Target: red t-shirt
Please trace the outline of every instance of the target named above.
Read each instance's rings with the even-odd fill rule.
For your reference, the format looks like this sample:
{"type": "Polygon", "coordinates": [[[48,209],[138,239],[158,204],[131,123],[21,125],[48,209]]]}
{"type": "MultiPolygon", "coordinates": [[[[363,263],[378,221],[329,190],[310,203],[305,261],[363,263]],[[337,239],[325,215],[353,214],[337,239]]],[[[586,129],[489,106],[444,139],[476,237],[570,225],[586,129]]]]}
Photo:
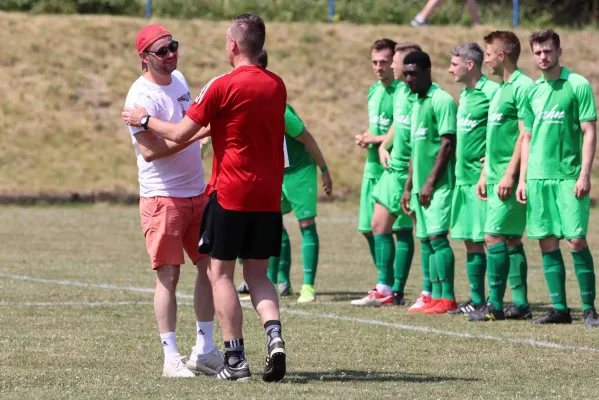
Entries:
{"type": "Polygon", "coordinates": [[[281,78],[271,72],[256,66],[243,66],[237,68],[230,73],[213,79],[204,87],[194,103],[189,108],[186,115],[202,126],[211,125],[212,144],[214,153],[212,175],[207,188],[208,196],[217,190],[219,203],[225,210],[246,211],[264,211],[281,212],[281,196],[284,167],[284,155],[283,144],[285,129],[284,117],[287,97],[286,88],[281,78]]]}

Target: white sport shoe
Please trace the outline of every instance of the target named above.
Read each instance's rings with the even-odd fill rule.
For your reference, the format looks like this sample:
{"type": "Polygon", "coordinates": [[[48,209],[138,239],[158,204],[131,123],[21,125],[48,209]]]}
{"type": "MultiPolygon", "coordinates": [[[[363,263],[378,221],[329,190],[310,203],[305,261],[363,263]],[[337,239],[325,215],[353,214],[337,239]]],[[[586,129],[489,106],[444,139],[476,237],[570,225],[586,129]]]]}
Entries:
{"type": "Polygon", "coordinates": [[[372,307],[377,307],[385,305],[389,305],[393,304],[393,296],[391,293],[387,295],[379,292],[375,289],[369,291],[366,297],[362,298],[363,299],[352,300],[350,304],[354,305],[372,307]]]}
{"type": "Polygon", "coordinates": [[[210,375],[215,375],[219,369],[223,366],[224,360],[223,354],[219,351],[217,347],[214,347],[212,351],[208,353],[204,354],[198,354],[195,345],[192,349],[192,352],[189,359],[186,364],[187,368],[194,370],[198,372],[210,375]]]}
{"type": "Polygon", "coordinates": [[[163,377],[180,378],[192,378],[196,375],[186,367],[185,362],[186,358],[179,354],[169,362],[165,362],[163,369],[163,377]]]}

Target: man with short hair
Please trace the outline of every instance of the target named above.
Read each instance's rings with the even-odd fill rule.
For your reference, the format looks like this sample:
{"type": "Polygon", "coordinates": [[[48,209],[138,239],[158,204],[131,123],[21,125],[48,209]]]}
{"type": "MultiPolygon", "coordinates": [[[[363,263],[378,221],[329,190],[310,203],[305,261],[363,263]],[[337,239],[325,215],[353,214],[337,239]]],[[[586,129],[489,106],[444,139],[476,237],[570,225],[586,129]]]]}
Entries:
{"type": "Polygon", "coordinates": [[[422,304],[417,307],[410,307],[409,312],[421,312],[427,314],[442,314],[457,308],[454,292],[454,255],[447,237],[449,232],[452,192],[454,184],[454,158],[457,106],[452,97],[431,80],[431,62],[427,53],[417,51],[409,54],[404,58],[403,72],[410,90],[418,96],[411,110],[411,132],[412,154],[409,172],[401,202],[404,212],[410,215],[415,214],[417,226],[417,236],[421,241],[421,246],[426,246],[430,257],[421,261],[429,264],[429,277],[432,283],[432,297],[422,299],[422,304]]]}
{"type": "Polygon", "coordinates": [[[486,45],[486,55],[485,60],[492,74],[501,78],[500,87],[494,95],[489,106],[486,147],[484,167],[477,185],[477,196],[487,204],[487,214],[484,231],[487,250],[487,266],[489,289],[489,298],[485,307],[468,314],[469,321],[491,321],[507,319],[519,320],[532,318],[527,295],[527,260],[521,239],[526,225],[526,208],[516,200],[514,187],[517,181],[520,168],[520,151],[523,134],[524,105],[527,91],[533,82],[518,67],[518,61],[521,49],[519,38],[511,31],[494,31],[484,37],[486,45]],[[508,279],[510,284],[514,304],[504,308],[504,300],[508,279]]]}
{"type": "MultiPolygon", "coordinates": [[[[180,144],[162,139],[145,128],[131,127],[129,129],[137,157],[140,188],[140,215],[148,253],[157,275],[154,308],[165,358],[162,375],[169,377],[194,377],[193,370],[214,375],[222,365],[222,355],[212,342],[214,310],[211,286],[207,276],[208,258],[196,250],[202,217],[206,203],[204,176],[199,138],[196,134],[180,144]],[[194,297],[194,307],[197,319],[197,340],[189,360],[181,356],[176,341],[176,289],[180,273],[180,265],[184,263],[184,250],[198,269],[194,297]]],[[[152,117],[165,119],[175,123],[183,119],[191,103],[191,98],[186,80],[177,67],[179,45],[164,26],[148,25],[137,34],[136,47],[142,62],[143,73],[130,88],[125,105],[131,107],[136,103],[142,105],[152,117]]]]}
{"type": "Polygon", "coordinates": [[[481,160],[484,156],[487,127],[487,120],[490,101],[499,85],[482,74],[484,52],[477,43],[463,43],[453,49],[449,70],[455,81],[465,85],[460,94],[457,121],[456,165],[455,170],[456,182],[453,194],[450,231],[452,239],[463,241],[466,248],[466,269],[471,293],[469,300],[459,305],[457,309],[448,313],[452,314],[465,314],[484,307],[486,303],[485,289],[486,257],[484,243],[484,227],[486,216],[486,204],[476,196],[476,188],[482,169],[481,160]]]}
{"type": "Polygon", "coordinates": [[[542,71],[542,75],[528,91],[525,103],[524,128],[525,134],[522,145],[521,171],[517,194],[518,201],[527,205],[527,236],[539,240],[545,276],[553,308],[547,315],[532,322],[536,324],[558,323],[571,324],[572,318],[567,304],[565,285],[565,267],[558,241],[565,237],[572,255],[582,301],[584,324],[588,327],[599,327],[599,318],[594,305],[596,296],[594,262],[586,238],[588,230],[590,206],[591,173],[596,144],[596,125],[597,113],[592,87],[585,78],[560,65],[561,50],[559,34],[549,29],[531,34],[530,44],[537,67],[542,71]]]}
{"type": "MultiPolygon", "coordinates": [[[[226,33],[226,53],[233,68],[232,72],[212,79],[203,89],[182,120],[175,125],[152,117],[145,124],[159,135],[175,142],[186,142],[203,127],[210,125],[214,154],[212,175],[207,191],[210,196],[201,227],[199,250],[211,256],[209,274],[213,291],[214,303],[225,345],[225,364],[216,377],[225,380],[248,381],[252,379],[245,352],[242,330],[243,314],[233,281],[235,262],[238,256],[243,259],[243,273],[249,287],[252,302],[266,330],[267,342],[267,356],[263,380],[269,382],[280,381],[286,373],[286,355],[281,326],[278,298],[275,288],[267,276],[268,258],[279,255],[282,231],[281,194],[285,161],[284,144],[285,121],[284,117],[287,95],[284,83],[278,76],[260,67],[258,58],[265,42],[265,23],[258,15],[242,14],[234,18],[226,33]]],[[[145,109],[125,109],[123,116],[131,124],[137,125],[145,109]]]]}

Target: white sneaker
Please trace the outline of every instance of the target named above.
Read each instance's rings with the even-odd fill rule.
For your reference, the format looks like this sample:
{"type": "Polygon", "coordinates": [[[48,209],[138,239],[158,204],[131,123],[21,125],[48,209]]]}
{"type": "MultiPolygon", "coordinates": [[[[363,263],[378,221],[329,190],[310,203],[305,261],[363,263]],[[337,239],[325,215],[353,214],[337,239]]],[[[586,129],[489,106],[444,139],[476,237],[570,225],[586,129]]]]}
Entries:
{"type": "Polygon", "coordinates": [[[166,360],[163,369],[163,377],[180,378],[192,378],[196,375],[186,367],[185,362],[186,358],[179,354],[167,363],[166,360]]]}
{"type": "Polygon", "coordinates": [[[386,295],[381,293],[375,289],[368,292],[367,296],[361,299],[353,300],[351,302],[352,305],[365,306],[372,307],[376,307],[393,304],[393,295],[391,294],[386,295]]]}
{"type": "Polygon", "coordinates": [[[198,354],[195,345],[192,349],[192,352],[189,359],[186,364],[187,368],[194,370],[198,372],[210,375],[215,375],[219,369],[223,366],[224,362],[224,358],[223,353],[219,351],[217,347],[214,347],[213,350],[208,353],[204,354],[198,354]]]}

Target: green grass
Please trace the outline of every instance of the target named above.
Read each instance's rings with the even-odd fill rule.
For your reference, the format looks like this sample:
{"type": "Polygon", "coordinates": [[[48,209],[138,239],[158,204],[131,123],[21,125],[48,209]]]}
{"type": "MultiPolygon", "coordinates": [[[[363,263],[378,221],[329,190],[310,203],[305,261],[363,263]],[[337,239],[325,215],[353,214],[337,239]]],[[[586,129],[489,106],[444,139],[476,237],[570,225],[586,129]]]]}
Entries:
{"type": "MultiPolygon", "coordinates": [[[[152,288],[154,279],[145,250],[137,208],[100,205],[81,207],[3,207],[0,213],[0,240],[4,245],[0,257],[0,373],[0,399],[77,398],[186,399],[265,398],[284,399],[306,397],[317,399],[410,398],[468,399],[527,398],[596,398],[599,379],[596,363],[599,347],[598,331],[583,327],[577,286],[570,256],[566,250],[568,299],[577,320],[571,326],[534,326],[527,322],[467,323],[462,317],[411,315],[403,308],[361,309],[347,304],[374,285],[376,274],[364,239],[356,231],[356,210],[328,204],[320,206],[318,224],[321,240],[321,254],[317,283],[318,303],[298,306],[294,298],[282,300],[282,318],[289,356],[288,376],[283,384],[267,385],[259,379],[265,351],[263,330],[253,309],[245,309],[244,331],[249,359],[257,381],[247,385],[218,382],[206,377],[190,380],[170,380],[160,377],[162,356],[151,304],[153,294],[130,288],[152,288]],[[548,348],[521,343],[526,339],[568,346],[588,347],[594,350],[548,348]],[[92,306],[88,303],[134,302],[138,304],[92,306]],[[429,327],[443,332],[426,334],[412,327],[429,327]],[[446,332],[470,334],[471,338],[452,336],[446,332]],[[64,281],[85,283],[91,286],[70,286],[64,281]],[[39,280],[25,280],[5,275],[33,277],[39,280]]],[[[187,354],[195,341],[194,316],[188,295],[193,293],[193,267],[188,263],[183,267],[179,290],[178,345],[187,354]]],[[[537,317],[546,311],[548,298],[536,243],[525,241],[529,262],[530,299],[537,317]]],[[[284,218],[291,236],[293,253],[292,282],[297,290],[301,283],[299,230],[293,218],[284,218]]],[[[459,301],[467,296],[463,245],[452,241],[456,257],[456,287],[459,301]]],[[[421,279],[418,248],[405,296],[411,301],[417,297],[421,279]]],[[[591,250],[598,251],[599,220],[594,215],[590,225],[591,250]]]]}

